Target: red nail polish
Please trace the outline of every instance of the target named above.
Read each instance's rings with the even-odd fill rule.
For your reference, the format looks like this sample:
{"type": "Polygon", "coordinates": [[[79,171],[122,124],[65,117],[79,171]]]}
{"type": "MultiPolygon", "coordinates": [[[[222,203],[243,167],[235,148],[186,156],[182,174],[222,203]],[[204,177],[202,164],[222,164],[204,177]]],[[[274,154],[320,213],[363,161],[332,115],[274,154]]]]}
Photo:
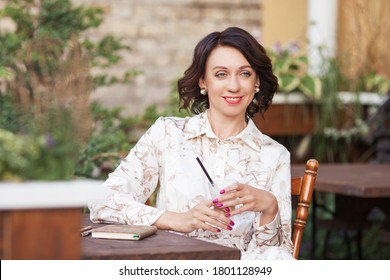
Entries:
{"type": "Polygon", "coordinates": [[[236,224],[232,221],[231,220],[229,224],[232,226],[234,226],[236,224]]]}
{"type": "Polygon", "coordinates": [[[219,229],[217,229],[217,232],[221,232],[221,230],[219,229]]]}
{"type": "Polygon", "coordinates": [[[215,199],[212,201],[214,204],[218,202],[218,199],[215,199]]]}
{"type": "Polygon", "coordinates": [[[217,205],[216,203],[216,207],[222,207],[224,205],[222,203],[218,203],[217,205]]]}
{"type": "Polygon", "coordinates": [[[230,216],[230,213],[226,213],[225,216],[228,217],[230,216]]]}
{"type": "Polygon", "coordinates": [[[232,230],[232,227],[231,226],[227,226],[227,230],[232,230]]]}
{"type": "Polygon", "coordinates": [[[228,207],[227,206],[224,210],[227,212],[230,212],[230,208],[228,207]]]}
{"type": "Polygon", "coordinates": [[[220,192],[220,194],[224,194],[225,192],[225,190],[223,188],[220,192]]]}

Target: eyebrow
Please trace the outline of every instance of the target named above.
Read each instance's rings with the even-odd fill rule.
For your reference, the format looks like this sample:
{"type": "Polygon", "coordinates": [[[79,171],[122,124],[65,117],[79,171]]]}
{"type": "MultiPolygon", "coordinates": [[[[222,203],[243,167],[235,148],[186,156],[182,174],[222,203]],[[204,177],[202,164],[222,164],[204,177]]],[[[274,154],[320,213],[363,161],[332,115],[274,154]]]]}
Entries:
{"type": "MultiPolygon", "coordinates": [[[[216,66],[214,67],[210,70],[221,69],[228,69],[228,67],[222,66],[216,66]]],[[[249,68],[254,69],[249,65],[242,65],[244,66],[240,66],[239,69],[244,69],[249,68]]]]}

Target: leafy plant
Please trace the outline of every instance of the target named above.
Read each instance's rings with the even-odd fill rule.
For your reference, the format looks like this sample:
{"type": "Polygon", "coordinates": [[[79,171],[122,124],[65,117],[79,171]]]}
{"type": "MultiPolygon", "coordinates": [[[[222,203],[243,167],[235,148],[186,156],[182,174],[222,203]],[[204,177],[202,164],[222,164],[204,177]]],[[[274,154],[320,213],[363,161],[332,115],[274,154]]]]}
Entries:
{"type": "Polygon", "coordinates": [[[368,91],[382,93],[380,94],[385,94],[389,92],[390,90],[390,81],[383,76],[379,74],[372,72],[371,72],[363,78],[363,84],[364,84],[363,88],[368,91]]]}
{"type": "Polygon", "coordinates": [[[22,58],[24,68],[14,68],[14,79],[9,82],[9,88],[10,96],[4,95],[2,97],[4,108],[7,104],[6,99],[11,100],[11,107],[8,103],[7,113],[15,126],[7,126],[13,133],[18,135],[17,139],[22,138],[29,139],[36,144],[38,151],[37,156],[30,159],[30,164],[18,173],[20,178],[37,179],[70,179],[73,174],[74,165],[78,157],[78,152],[89,136],[91,125],[89,114],[88,98],[92,88],[92,83],[89,74],[88,60],[81,52],[79,45],[75,41],[65,54],[57,50],[55,45],[50,41],[42,40],[38,42],[34,40],[25,44],[26,55],[22,58]],[[51,51],[51,56],[47,55],[51,51]]]}
{"type": "Polygon", "coordinates": [[[38,149],[38,144],[33,138],[17,135],[9,131],[0,128],[0,158],[2,159],[0,162],[0,180],[11,180],[18,179],[17,174],[18,174],[27,168],[31,160],[37,158],[39,153],[38,149]]]}
{"type": "MultiPolygon", "coordinates": [[[[277,43],[270,52],[274,67],[274,73],[278,76],[280,91],[285,94],[292,92],[302,92],[308,99],[314,101],[310,103],[315,114],[315,130],[313,134],[307,135],[299,141],[297,152],[298,158],[310,152],[316,158],[322,162],[346,162],[351,160],[364,161],[369,157],[369,151],[359,154],[358,147],[363,146],[362,139],[370,130],[365,120],[372,110],[367,110],[359,101],[359,93],[365,91],[374,91],[380,94],[384,94],[390,90],[390,81],[378,73],[370,72],[352,80],[343,74],[339,59],[324,56],[318,76],[313,76],[308,73],[308,58],[305,52],[295,42],[284,47],[277,43]],[[340,94],[341,90],[356,93],[356,101],[349,103],[342,102],[340,94]]],[[[320,48],[320,55],[324,50],[320,48]]]]}
{"type": "Polygon", "coordinates": [[[308,73],[308,57],[304,50],[299,47],[297,43],[290,43],[287,47],[283,47],[279,44],[276,44],[272,49],[268,51],[272,61],[274,74],[278,77],[280,91],[284,93],[288,93],[296,91],[302,92],[310,99],[318,100],[321,96],[321,81],[319,77],[308,73]]]}
{"type": "Polygon", "coordinates": [[[138,115],[129,117],[123,117],[121,107],[108,109],[97,103],[92,103],[92,116],[95,129],[85,147],[82,151],[76,169],[76,175],[103,179],[107,178],[107,174],[113,171],[120,161],[130,150],[136,143],[141,135],[161,116],[177,116],[184,117],[189,115],[189,112],[179,111],[179,101],[176,86],[176,79],[171,83],[171,91],[169,96],[168,105],[162,110],[158,110],[156,104],[152,104],[147,107],[142,115],[138,115]]]}
{"type": "Polygon", "coordinates": [[[75,173],[79,176],[104,179],[107,177],[107,173],[112,172],[119,162],[129,151],[134,145],[138,138],[134,134],[135,128],[139,121],[139,117],[128,117],[128,118],[121,116],[121,108],[108,109],[97,103],[92,103],[92,114],[94,126],[95,128],[83,150],[80,153],[75,173]]]}
{"type": "MultiPolygon", "coordinates": [[[[297,92],[302,92],[311,100],[319,101],[324,94],[323,85],[326,74],[326,72],[335,70],[332,67],[326,70],[330,63],[325,58],[323,68],[326,71],[320,75],[312,75],[308,72],[309,62],[306,51],[294,42],[282,47],[281,44],[276,44],[268,52],[272,60],[274,73],[278,78],[280,91],[284,93],[297,92]]],[[[390,80],[384,76],[376,72],[362,72],[360,77],[356,77],[353,79],[347,77],[337,70],[339,77],[336,92],[341,91],[361,92],[362,91],[376,92],[382,94],[386,94],[390,89],[390,80]]]]}
{"type": "Polygon", "coordinates": [[[99,68],[95,72],[100,73],[92,76],[95,87],[115,83],[125,83],[130,81],[140,71],[133,69],[128,70],[120,76],[110,76],[106,70],[110,67],[118,63],[121,57],[120,50],[129,51],[130,47],[123,44],[120,39],[110,34],[108,34],[98,41],[94,41],[83,35],[83,32],[89,29],[98,27],[103,21],[104,17],[104,13],[103,9],[97,7],[73,6],[71,0],[39,0],[35,1],[27,0],[13,0],[8,2],[0,12],[0,18],[8,18],[12,20],[16,26],[16,31],[0,33],[0,65],[1,73],[12,73],[25,51],[24,47],[25,43],[33,40],[48,39],[55,43],[58,52],[65,51],[71,41],[74,40],[80,44],[84,52],[89,55],[90,63],[90,67],[99,68]]]}
{"type": "Polygon", "coordinates": [[[100,26],[103,20],[104,10],[95,7],[73,6],[70,0],[13,0],[8,2],[0,12],[0,17],[6,17],[15,23],[15,29],[11,31],[3,31],[0,35],[0,127],[7,143],[12,141],[33,147],[31,154],[26,150],[15,149],[13,158],[19,158],[28,163],[19,165],[11,164],[7,155],[13,152],[8,150],[0,154],[0,165],[5,166],[1,171],[0,178],[39,179],[69,179],[73,177],[75,166],[79,159],[79,153],[86,143],[92,131],[92,121],[90,108],[89,95],[94,88],[104,85],[128,82],[139,72],[135,70],[129,70],[118,76],[108,75],[108,69],[120,60],[120,50],[129,51],[129,47],[122,44],[121,40],[109,34],[98,41],[93,41],[82,35],[83,31],[100,26]],[[92,75],[92,68],[98,75],[92,75]]]}
{"type": "MultiPolygon", "coordinates": [[[[359,102],[357,98],[355,103],[344,103],[340,100],[339,89],[346,81],[340,70],[340,63],[334,58],[323,59],[323,70],[321,74],[322,90],[323,94],[318,103],[313,106],[316,108],[316,124],[315,131],[313,135],[314,157],[323,162],[347,162],[351,160],[354,152],[354,147],[368,131],[368,126],[364,119],[364,111],[363,105],[359,102]]],[[[362,161],[366,155],[360,155],[353,160],[362,161]]]]}

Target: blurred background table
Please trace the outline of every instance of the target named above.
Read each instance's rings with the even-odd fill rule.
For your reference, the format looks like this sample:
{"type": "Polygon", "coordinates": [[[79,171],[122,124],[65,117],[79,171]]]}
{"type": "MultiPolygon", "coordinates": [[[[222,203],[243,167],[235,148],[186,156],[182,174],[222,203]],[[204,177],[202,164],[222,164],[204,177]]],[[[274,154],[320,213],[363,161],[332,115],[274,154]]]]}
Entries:
{"type": "MultiPolygon", "coordinates": [[[[323,227],[327,229],[327,237],[331,230],[343,229],[344,230],[355,230],[357,233],[357,252],[359,260],[363,258],[362,237],[362,231],[367,226],[369,213],[375,208],[380,209],[385,216],[385,220],[383,226],[383,232],[387,233],[390,229],[390,164],[359,163],[359,164],[352,163],[350,164],[320,164],[316,181],[315,190],[313,199],[312,220],[312,235],[311,258],[314,259],[317,231],[318,227],[323,227]],[[315,197],[320,193],[331,193],[335,194],[335,207],[332,219],[326,220],[321,220],[317,218],[317,208],[328,205],[320,205],[315,197]]],[[[298,176],[304,171],[304,165],[292,165],[292,177],[298,176]]],[[[325,252],[328,240],[325,240],[323,251],[323,258],[328,258],[325,252]]],[[[350,252],[346,258],[351,258],[350,252]]]]}

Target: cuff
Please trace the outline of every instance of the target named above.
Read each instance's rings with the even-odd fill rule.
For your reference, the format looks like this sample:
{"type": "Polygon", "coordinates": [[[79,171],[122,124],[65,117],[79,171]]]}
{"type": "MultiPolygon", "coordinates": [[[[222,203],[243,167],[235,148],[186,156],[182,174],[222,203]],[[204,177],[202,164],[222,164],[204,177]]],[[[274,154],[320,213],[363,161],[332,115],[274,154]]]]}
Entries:
{"type": "Polygon", "coordinates": [[[255,232],[254,235],[256,239],[256,243],[260,245],[276,246],[281,245],[279,240],[283,239],[278,237],[281,233],[281,221],[280,214],[279,210],[277,214],[276,214],[274,219],[270,223],[260,226],[261,217],[261,213],[256,213],[256,215],[254,225],[255,232]]]}

